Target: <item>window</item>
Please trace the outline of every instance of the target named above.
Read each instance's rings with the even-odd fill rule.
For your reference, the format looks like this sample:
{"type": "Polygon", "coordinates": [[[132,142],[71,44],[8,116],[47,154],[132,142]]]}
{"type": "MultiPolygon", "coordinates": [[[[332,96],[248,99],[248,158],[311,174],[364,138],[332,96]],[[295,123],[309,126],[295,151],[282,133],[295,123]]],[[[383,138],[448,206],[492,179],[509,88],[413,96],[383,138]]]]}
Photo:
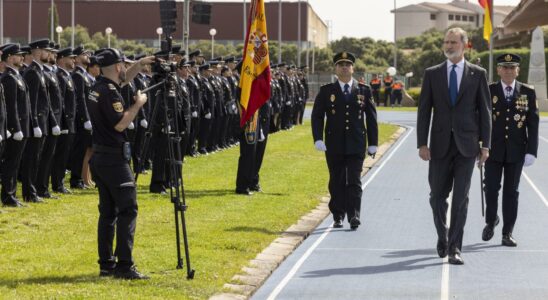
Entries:
{"type": "Polygon", "coordinates": [[[453,20],[454,19],[454,15],[453,14],[449,14],[448,17],[449,20],[453,20]]]}
{"type": "Polygon", "coordinates": [[[464,21],[468,21],[468,16],[464,15],[463,17],[462,15],[462,20],[464,21]]]}
{"type": "Polygon", "coordinates": [[[468,19],[470,22],[474,22],[474,16],[469,16],[468,19]]]}
{"type": "Polygon", "coordinates": [[[430,14],[430,20],[436,20],[436,15],[434,14],[430,14]]]}
{"type": "Polygon", "coordinates": [[[459,15],[455,15],[455,19],[456,21],[460,21],[461,20],[461,16],[459,15]]]}

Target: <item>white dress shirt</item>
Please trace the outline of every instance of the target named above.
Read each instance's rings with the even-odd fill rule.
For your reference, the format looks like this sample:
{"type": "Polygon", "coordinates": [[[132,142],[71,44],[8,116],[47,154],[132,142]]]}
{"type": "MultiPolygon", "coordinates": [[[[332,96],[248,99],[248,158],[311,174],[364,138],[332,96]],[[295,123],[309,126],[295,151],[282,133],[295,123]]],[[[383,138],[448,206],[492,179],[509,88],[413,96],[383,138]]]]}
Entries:
{"type": "MultiPolygon", "coordinates": [[[[461,61],[456,64],[457,66],[455,69],[457,76],[457,91],[459,91],[462,78],[464,69],[464,57],[461,61]]],[[[450,72],[452,71],[452,67],[454,63],[449,60],[447,60],[447,72],[448,88],[450,85],[450,72]]]]}
{"type": "Polygon", "coordinates": [[[347,83],[341,82],[343,81],[338,80],[339,85],[340,84],[341,90],[344,94],[344,85],[347,84],[349,85],[349,93],[351,93],[351,91],[353,83],[353,78],[351,78],[351,80],[347,83]]]}
{"type": "Polygon", "coordinates": [[[511,96],[510,97],[514,94],[515,90],[516,80],[513,80],[512,84],[511,85],[508,85],[501,80],[501,82],[503,90],[505,97],[511,96]],[[512,88],[510,95],[508,95],[508,93],[506,89],[509,86],[512,88]]]}

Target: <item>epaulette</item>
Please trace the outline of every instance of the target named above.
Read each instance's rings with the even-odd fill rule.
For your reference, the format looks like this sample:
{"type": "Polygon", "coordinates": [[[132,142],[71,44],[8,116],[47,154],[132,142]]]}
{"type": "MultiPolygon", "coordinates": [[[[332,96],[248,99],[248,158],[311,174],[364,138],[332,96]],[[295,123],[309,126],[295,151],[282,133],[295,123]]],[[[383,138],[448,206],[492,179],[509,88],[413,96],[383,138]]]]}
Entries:
{"type": "Polygon", "coordinates": [[[116,88],[113,84],[109,83],[108,86],[110,90],[116,90],[116,88]]]}
{"type": "Polygon", "coordinates": [[[522,87],[524,87],[528,88],[532,90],[535,90],[534,86],[529,84],[522,83],[522,87]]]}
{"type": "Polygon", "coordinates": [[[334,83],[327,83],[329,84],[325,84],[320,87],[322,88],[327,87],[331,85],[332,84],[334,83]]]}
{"type": "Polygon", "coordinates": [[[362,87],[363,88],[369,88],[370,90],[370,85],[363,83],[358,82],[358,85],[362,87]]]}

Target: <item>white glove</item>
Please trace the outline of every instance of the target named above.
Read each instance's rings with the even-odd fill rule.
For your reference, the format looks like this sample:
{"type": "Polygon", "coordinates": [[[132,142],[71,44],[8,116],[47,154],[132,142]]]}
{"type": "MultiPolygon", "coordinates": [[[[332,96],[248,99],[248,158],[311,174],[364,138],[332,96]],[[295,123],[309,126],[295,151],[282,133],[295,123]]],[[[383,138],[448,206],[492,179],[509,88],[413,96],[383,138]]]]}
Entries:
{"type": "Polygon", "coordinates": [[[148,123],[146,119],[142,119],[140,122],[140,126],[146,129],[148,128],[148,123]]]}
{"type": "Polygon", "coordinates": [[[84,128],[89,131],[92,130],[92,125],[90,121],[86,121],[85,123],[84,121],[84,128]]]}
{"type": "Polygon", "coordinates": [[[21,141],[23,138],[24,137],[22,132],[20,131],[16,132],[13,136],[13,139],[17,141],[21,141]]]}
{"type": "Polygon", "coordinates": [[[204,117],[207,119],[211,119],[211,113],[207,113],[204,117]]]}
{"type": "Polygon", "coordinates": [[[289,102],[288,100],[286,103],[287,106],[290,106],[291,104],[290,100],[289,102]]]}
{"type": "Polygon", "coordinates": [[[6,130],[6,139],[9,139],[12,135],[10,131],[8,130],[6,130]]]}
{"type": "Polygon", "coordinates": [[[525,155],[524,162],[524,167],[527,167],[533,165],[534,161],[535,163],[536,157],[533,155],[528,153],[525,155]]]}
{"type": "Polygon", "coordinates": [[[3,138],[0,134],[0,143],[3,139],[3,138]]]}
{"type": "Polygon", "coordinates": [[[314,145],[315,145],[315,148],[319,151],[323,151],[324,153],[327,149],[325,143],[321,140],[317,140],[314,145]]]}
{"type": "Polygon", "coordinates": [[[33,127],[33,133],[35,138],[41,138],[42,136],[42,132],[40,128],[39,127],[35,127],[34,129],[33,127]]]}
{"type": "Polygon", "coordinates": [[[371,145],[373,146],[369,146],[368,149],[368,153],[373,154],[375,154],[377,151],[377,146],[371,145]]]}
{"type": "Polygon", "coordinates": [[[193,118],[197,118],[198,116],[198,114],[195,110],[194,113],[193,111],[191,115],[192,117],[193,118]]]}
{"type": "Polygon", "coordinates": [[[259,139],[258,140],[259,142],[263,142],[266,138],[264,135],[263,131],[264,130],[260,129],[259,139]]]}
{"type": "Polygon", "coordinates": [[[57,125],[53,127],[52,130],[52,135],[57,136],[59,136],[61,133],[60,127],[57,125]]]}
{"type": "Polygon", "coordinates": [[[63,135],[68,134],[68,129],[64,129],[63,131],[62,129],[60,133],[63,135]]]}
{"type": "Polygon", "coordinates": [[[128,129],[131,130],[133,130],[135,127],[133,122],[130,122],[129,126],[128,124],[128,129]]]}

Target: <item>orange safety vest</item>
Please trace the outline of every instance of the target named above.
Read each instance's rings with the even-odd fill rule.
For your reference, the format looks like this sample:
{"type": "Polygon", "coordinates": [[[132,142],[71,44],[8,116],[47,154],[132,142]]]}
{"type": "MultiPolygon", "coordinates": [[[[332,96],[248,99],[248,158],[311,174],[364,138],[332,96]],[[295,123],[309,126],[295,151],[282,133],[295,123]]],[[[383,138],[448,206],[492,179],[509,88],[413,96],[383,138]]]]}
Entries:
{"type": "Polygon", "coordinates": [[[391,77],[385,77],[384,80],[384,82],[387,87],[392,84],[393,80],[391,77]]]}
{"type": "Polygon", "coordinates": [[[396,90],[402,90],[403,86],[401,83],[394,83],[392,86],[393,89],[396,90]]]}

